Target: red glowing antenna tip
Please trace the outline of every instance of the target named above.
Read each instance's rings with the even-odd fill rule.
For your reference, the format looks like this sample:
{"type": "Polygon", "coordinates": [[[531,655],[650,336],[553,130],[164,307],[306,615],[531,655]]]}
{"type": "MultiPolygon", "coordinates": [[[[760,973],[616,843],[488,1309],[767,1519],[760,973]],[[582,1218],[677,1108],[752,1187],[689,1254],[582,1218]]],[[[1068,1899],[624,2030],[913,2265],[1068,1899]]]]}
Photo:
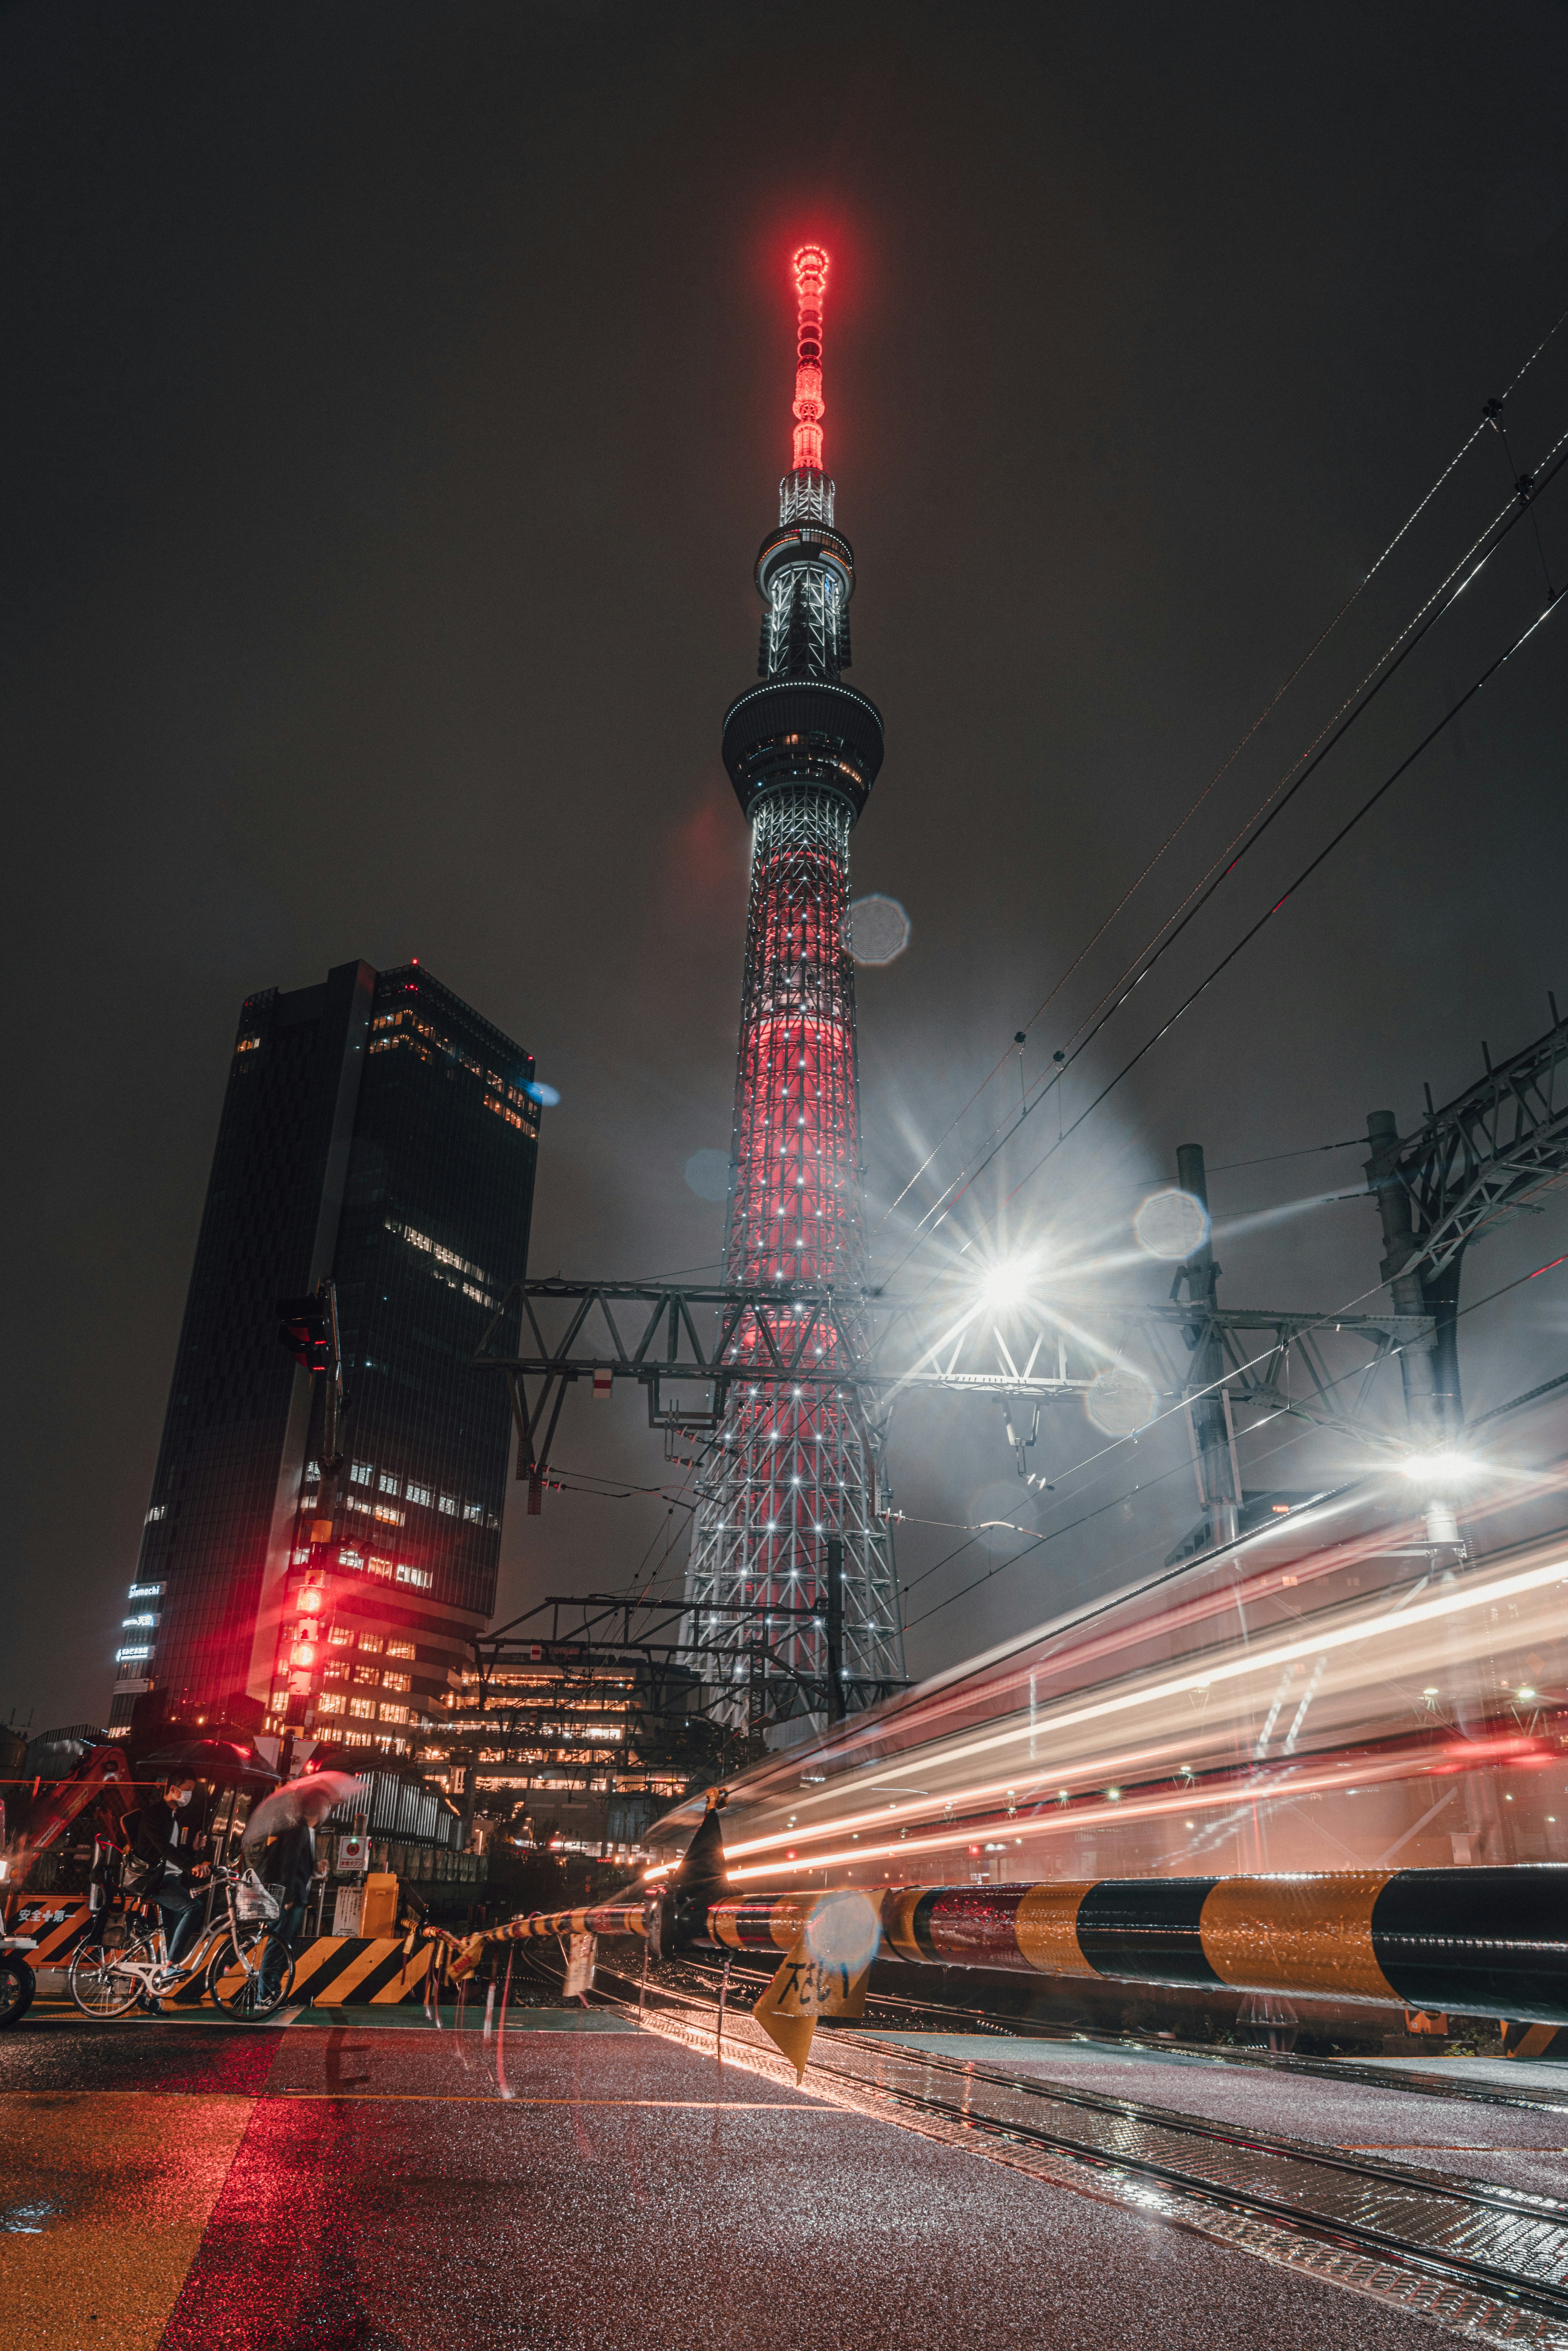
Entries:
{"type": "Polygon", "coordinates": [[[830,257],[818,244],[807,244],[795,252],[792,263],[798,298],[798,337],[793,462],[793,471],[823,471],[821,420],[824,413],[821,368],[823,301],[830,257]]]}

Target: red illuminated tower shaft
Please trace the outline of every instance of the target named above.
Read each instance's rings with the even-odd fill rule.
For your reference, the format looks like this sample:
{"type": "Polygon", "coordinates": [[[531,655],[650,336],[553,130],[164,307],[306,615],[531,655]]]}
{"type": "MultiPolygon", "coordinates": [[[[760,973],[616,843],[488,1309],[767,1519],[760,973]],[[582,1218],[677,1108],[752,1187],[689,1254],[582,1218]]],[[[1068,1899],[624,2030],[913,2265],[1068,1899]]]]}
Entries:
{"type": "MultiPolygon", "coordinates": [[[[726,1280],[735,1285],[834,1290],[841,1325],[855,1323],[864,1280],[852,962],[848,941],[849,838],[883,761],[883,724],[874,705],[840,679],[850,660],[849,604],[854,583],[852,549],[833,527],[834,487],[822,472],[822,317],[829,260],[819,246],[804,246],[794,258],[799,312],[793,466],[780,485],[779,522],[760,549],[755,576],[764,605],[757,686],[736,700],[724,721],[723,758],[752,831],[751,882],[737,1085],[726,1280]]],[[[732,1662],[704,1669],[737,1684],[732,1712],[837,1714],[903,1684],[902,1638],[889,1534],[877,1519],[870,1438],[853,1388],[786,1392],[761,1383],[737,1394],[717,1443],[695,1526],[687,1590],[697,1639],[732,1662]],[[842,1546],[842,1657],[829,1569],[832,1545],[842,1546]]]]}

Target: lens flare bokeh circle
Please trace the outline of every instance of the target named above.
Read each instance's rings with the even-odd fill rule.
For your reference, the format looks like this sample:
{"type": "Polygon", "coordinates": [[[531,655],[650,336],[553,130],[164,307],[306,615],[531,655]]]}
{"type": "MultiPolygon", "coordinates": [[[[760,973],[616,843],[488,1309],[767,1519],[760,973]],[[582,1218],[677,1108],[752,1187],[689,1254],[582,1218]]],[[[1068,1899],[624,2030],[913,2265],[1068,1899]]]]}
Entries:
{"type": "Polygon", "coordinates": [[[1167,1260],[1186,1259],[1204,1245],[1209,1231],[1209,1219],[1203,1205],[1194,1195],[1173,1187],[1152,1194],[1139,1208],[1134,1221],[1134,1234],[1141,1247],[1151,1255],[1167,1260]]]}
{"type": "Polygon", "coordinates": [[[912,928],[907,913],[896,898],[874,893],[853,902],[850,909],[850,937],[852,958],[859,965],[879,967],[890,964],[908,947],[912,928]]]}
{"type": "Polygon", "coordinates": [[[685,1163],[684,1176],[687,1186],[699,1198],[711,1203],[724,1202],[729,1195],[730,1162],[727,1153],[707,1147],[693,1153],[685,1163]]]}
{"type": "Polygon", "coordinates": [[[1092,1422],[1104,1434],[1114,1437],[1131,1436],[1155,1417],[1157,1401],[1154,1387],[1143,1374],[1128,1365],[1114,1365],[1100,1373],[1085,1393],[1085,1406],[1092,1422]]]}

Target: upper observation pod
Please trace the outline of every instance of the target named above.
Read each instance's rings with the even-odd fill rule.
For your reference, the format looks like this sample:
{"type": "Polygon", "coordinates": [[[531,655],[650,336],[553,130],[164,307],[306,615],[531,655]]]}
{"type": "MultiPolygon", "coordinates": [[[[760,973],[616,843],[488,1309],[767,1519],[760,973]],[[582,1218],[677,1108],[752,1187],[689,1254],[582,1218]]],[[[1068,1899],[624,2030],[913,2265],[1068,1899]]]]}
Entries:
{"type": "Polygon", "coordinates": [[[764,684],[738,698],[725,717],[724,759],[747,815],[765,792],[810,787],[839,795],[857,819],[882,762],[883,737],[881,716],[868,698],[839,681],[851,662],[849,604],[856,580],[849,540],[833,528],[835,490],[823,471],[823,308],[829,258],[821,246],[810,242],[792,256],[798,312],[792,470],[779,483],[779,522],[762,543],[754,575],[764,606],[757,672],[764,684]]]}

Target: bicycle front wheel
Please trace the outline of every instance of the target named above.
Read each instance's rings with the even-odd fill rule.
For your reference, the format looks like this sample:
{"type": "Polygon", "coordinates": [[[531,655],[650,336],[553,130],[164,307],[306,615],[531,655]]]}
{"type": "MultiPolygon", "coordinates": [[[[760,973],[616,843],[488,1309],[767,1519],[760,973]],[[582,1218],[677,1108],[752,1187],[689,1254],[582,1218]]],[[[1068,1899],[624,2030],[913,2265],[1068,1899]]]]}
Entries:
{"type": "Polygon", "coordinates": [[[135,1944],[125,1949],[107,1950],[100,1943],[82,1943],[72,1958],[68,1980],[70,1996],[79,2009],[93,2017],[118,2017],[130,2011],[144,1991],[143,1980],[125,1964],[130,1959],[149,1965],[152,1956],[150,1945],[135,1944]]]}
{"type": "Polygon", "coordinates": [[[241,2021],[257,2021],[272,2014],[286,2001],[293,1981],[294,1960],[287,1940],[264,1924],[237,1927],[215,1952],[207,1970],[205,1989],[216,2006],[241,2021]]]}

